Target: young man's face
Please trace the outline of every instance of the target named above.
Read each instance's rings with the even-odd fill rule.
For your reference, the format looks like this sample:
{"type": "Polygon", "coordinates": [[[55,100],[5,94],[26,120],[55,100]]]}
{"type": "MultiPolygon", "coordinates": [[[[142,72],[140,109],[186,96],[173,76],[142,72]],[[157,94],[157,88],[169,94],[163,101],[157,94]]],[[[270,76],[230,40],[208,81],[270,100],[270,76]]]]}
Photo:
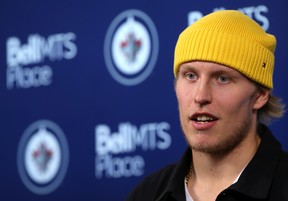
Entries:
{"type": "Polygon", "coordinates": [[[221,65],[213,63],[196,61],[180,65],[178,77],[175,84],[175,88],[178,101],[181,125],[185,136],[190,146],[196,151],[211,153],[223,153],[228,152],[236,147],[249,135],[256,134],[257,110],[263,106],[267,101],[267,94],[259,92],[254,84],[239,72],[231,68],[221,65]]]}

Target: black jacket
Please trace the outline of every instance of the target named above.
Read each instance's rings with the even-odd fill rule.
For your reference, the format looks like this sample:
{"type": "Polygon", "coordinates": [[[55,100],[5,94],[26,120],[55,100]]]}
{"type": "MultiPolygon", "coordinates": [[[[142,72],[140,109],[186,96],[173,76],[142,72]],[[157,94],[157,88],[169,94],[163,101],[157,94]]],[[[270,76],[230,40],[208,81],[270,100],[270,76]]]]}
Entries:
{"type": "MultiPolygon", "coordinates": [[[[237,182],[226,189],[219,194],[216,200],[239,201],[237,200],[246,201],[259,200],[272,201],[288,201],[288,156],[286,152],[282,151],[280,143],[275,139],[267,127],[263,126],[260,133],[261,138],[261,142],[257,151],[253,158],[242,173],[237,182]]],[[[188,148],[178,163],[168,166],[157,172],[145,178],[131,193],[128,197],[126,201],[185,201],[184,179],[189,169],[192,157],[190,148],[188,148]]]]}

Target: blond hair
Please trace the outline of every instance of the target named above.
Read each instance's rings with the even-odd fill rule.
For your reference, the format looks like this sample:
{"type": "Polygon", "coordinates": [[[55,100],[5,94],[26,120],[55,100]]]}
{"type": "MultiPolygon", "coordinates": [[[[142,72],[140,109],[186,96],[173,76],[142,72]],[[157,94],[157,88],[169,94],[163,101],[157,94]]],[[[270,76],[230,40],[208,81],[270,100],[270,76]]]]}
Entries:
{"type": "MultiPolygon", "coordinates": [[[[258,110],[258,122],[264,124],[270,124],[272,121],[280,118],[283,117],[283,116],[285,112],[285,105],[282,100],[282,99],[272,94],[271,90],[270,92],[268,100],[268,101],[263,107],[258,110]]],[[[267,88],[256,83],[258,89],[261,90],[269,90],[267,88]]]]}

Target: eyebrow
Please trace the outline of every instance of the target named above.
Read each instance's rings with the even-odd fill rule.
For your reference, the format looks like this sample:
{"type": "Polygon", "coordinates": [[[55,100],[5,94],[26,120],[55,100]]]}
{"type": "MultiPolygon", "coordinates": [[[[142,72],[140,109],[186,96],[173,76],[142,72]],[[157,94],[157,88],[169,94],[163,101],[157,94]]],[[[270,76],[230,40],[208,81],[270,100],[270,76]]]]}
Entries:
{"type": "MultiPolygon", "coordinates": [[[[233,77],[239,77],[239,74],[245,77],[245,76],[241,74],[241,73],[236,70],[226,66],[221,66],[220,69],[216,69],[212,67],[210,68],[213,70],[209,71],[209,74],[213,75],[228,74],[233,77]]],[[[179,69],[179,73],[181,71],[193,71],[197,73],[201,67],[197,67],[192,64],[182,64],[179,69]]]]}
{"type": "MultiPolygon", "coordinates": [[[[237,70],[233,69],[232,68],[227,66],[221,65],[222,66],[218,66],[222,69],[218,69],[214,70],[212,66],[212,71],[226,72],[230,72],[233,73],[234,71],[238,72],[237,70]]],[[[186,70],[196,70],[200,67],[197,67],[192,64],[187,64],[185,63],[181,65],[180,64],[179,71],[184,68],[186,70]]]]}

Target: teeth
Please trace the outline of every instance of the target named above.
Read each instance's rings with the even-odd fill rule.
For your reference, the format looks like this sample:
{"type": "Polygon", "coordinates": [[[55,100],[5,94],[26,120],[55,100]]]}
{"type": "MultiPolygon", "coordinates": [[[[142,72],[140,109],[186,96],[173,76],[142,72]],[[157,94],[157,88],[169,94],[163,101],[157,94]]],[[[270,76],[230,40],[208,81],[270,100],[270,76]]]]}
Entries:
{"type": "Polygon", "coordinates": [[[208,116],[202,115],[204,116],[199,116],[197,117],[197,121],[205,122],[206,121],[212,121],[213,119],[213,118],[208,116]]]}

